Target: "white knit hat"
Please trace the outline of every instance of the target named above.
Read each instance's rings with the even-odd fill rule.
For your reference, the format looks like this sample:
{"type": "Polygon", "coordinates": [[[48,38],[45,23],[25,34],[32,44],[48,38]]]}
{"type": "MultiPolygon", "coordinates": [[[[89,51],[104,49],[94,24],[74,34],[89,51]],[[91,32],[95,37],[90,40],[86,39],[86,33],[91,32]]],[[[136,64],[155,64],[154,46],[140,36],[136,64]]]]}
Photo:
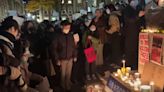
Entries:
{"type": "Polygon", "coordinates": [[[23,23],[24,21],[24,19],[22,18],[17,16],[13,16],[13,19],[16,20],[20,27],[23,23]]]}

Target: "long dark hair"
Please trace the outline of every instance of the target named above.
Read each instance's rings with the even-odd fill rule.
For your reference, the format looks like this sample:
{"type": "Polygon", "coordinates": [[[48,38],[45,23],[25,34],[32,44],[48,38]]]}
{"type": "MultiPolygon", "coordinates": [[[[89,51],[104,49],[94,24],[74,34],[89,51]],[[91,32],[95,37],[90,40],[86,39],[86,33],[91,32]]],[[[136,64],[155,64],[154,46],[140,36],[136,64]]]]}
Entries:
{"type": "Polygon", "coordinates": [[[10,16],[6,18],[5,17],[4,21],[2,21],[0,28],[1,30],[5,31],[12,27],[16,28],[14,29],[19,29],[19,26],[16,20],[13,19],[13,16],[10,16]]]}
{"type": "Polygon", "coordinates": [[[127,5],[125,9],[123,11],[123,15],[128,18],[133,18],[137,16],[137,14],[136,10],[129,5],[127,5]]]}

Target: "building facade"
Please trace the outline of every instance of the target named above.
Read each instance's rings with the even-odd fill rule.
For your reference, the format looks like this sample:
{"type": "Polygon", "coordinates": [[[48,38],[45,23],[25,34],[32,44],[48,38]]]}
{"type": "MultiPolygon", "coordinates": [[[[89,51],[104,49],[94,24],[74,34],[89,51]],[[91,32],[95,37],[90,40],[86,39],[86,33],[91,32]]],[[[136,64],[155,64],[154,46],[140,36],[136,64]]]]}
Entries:
{"type": "Polygon", "coordinates": [[[0,0],[1,4],[0,2],[0,20],[1,20],[11,14],[8,13],[12,13],[9,11],[14,11],[15,12],[19,15],[23,15],[24,13],[24,6],[22,0],[0,0]]]}
{"type": "Polygon", "coordinates": [[[60,2],[60,3],[58,7],[60,7],[58,11],[60,12],[60,15],[71,15],[75,13],[79,13],[81,9],[86,10],[88,10],[88,7],[92,8],[93,7],[97,7],[98,8],[100,3],[104,2],[104,4],[108,4],[110,0],[61,0],[57,1],[60,2]]]}
{"type": "Polygon", "coordinates": [[[70,16],[76,13],[80,13],[80,11],[81,9],[86,10],[88,9],[88,4],[87,0],[62,0],[60,3],[60,8],[59,12],[61,16],[70,16]]]}

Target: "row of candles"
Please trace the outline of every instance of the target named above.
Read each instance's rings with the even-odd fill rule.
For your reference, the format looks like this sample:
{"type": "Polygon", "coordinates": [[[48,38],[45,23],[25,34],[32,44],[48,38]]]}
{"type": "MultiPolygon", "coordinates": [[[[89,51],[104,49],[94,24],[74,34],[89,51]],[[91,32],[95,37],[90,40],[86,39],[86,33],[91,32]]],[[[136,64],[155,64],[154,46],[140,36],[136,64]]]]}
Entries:
{"type": "Polygon", "coordinates": [[[126,83],[127,83],[132,87],[133,87],[135,91],[139,91],[140,90],[142,92],[146,92],[143,90],[151,90],[149,91],[145,91],[148,92],[154,92],[154,83],[152,80],[149,85],[142,85],[140,77],[140,74],[137,72],[133,74],[131,72],[131,67],[126,67],[126,62],[127,61],[123,60],[122,59],[123,67],[120,68],[122,69],[117,69],[117,72],[114,73],[114,76],[121,78],[120,79],[126,83]]]}
{"type": "Polygon", "coordinates": [[[163,35],[164,31],[164,30],[160,30],[155,28],[149,28],[145,29],[142,29],[141,32],[150,33],[162,33],[163,35]]]}

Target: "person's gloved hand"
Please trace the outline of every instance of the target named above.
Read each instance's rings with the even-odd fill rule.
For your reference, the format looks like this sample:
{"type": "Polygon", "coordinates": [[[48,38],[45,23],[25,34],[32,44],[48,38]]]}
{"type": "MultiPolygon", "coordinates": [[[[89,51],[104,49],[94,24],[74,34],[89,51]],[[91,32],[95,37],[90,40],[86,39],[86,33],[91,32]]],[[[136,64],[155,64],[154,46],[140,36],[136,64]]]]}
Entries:
{"type": "Polygon", "coordinates": [[[11,74],[10,75],[10,79],[12,80],[16,80],[20,75],[21,77],[21,72],[18,68],[14,67],[10,67],[11,74]]]}

